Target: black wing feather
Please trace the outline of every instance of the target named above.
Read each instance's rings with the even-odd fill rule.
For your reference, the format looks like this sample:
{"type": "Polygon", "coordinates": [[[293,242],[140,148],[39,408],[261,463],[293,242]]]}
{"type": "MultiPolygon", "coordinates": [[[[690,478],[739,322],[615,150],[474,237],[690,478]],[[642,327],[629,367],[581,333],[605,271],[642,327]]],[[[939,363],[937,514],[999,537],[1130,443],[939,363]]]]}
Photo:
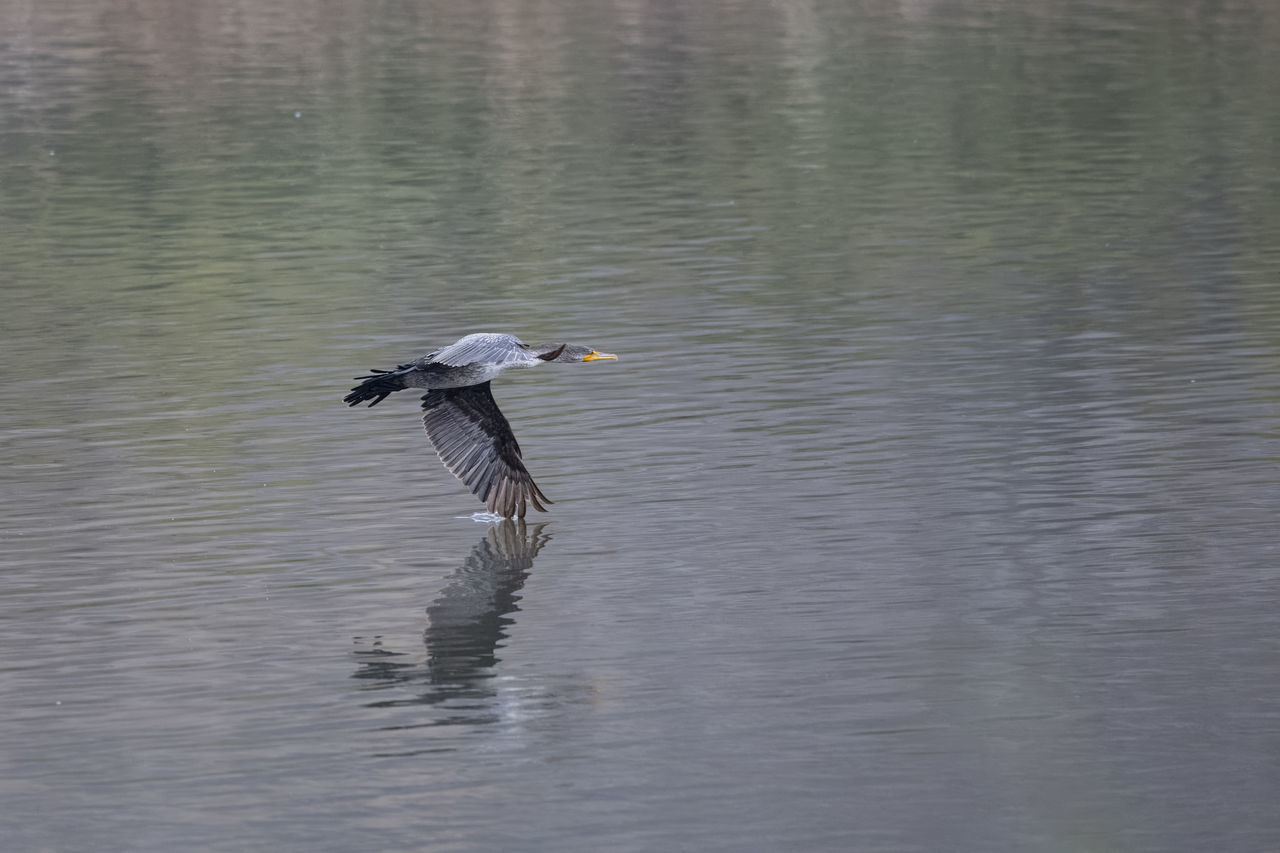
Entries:
{"type": "Polygon", "coordinates": [[[507,518],[517,516],[524,518],[529,502],[539,511],[547,511],[543,503],[552,503],[536,485],[523,463],[520,449],[508,422],[499,409],[492,395],[489,381],[477,385],[458,388],[432,390],[422,397],[423,419],[427,434],[443,464],[485,503],[489,510],[507,518]]]}

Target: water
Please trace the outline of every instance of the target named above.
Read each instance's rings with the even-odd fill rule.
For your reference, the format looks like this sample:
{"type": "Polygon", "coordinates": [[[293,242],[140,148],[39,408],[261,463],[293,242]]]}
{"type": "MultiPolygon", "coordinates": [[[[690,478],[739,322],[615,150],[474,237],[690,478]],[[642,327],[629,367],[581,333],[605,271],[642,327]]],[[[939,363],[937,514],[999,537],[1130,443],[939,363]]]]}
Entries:
{"type": "Polygon", "coordinates": [[[1279,546],[1280,290],[1276,13],[1268,3],[724,3],[119,5],[0,3],[0,519],[0,825],[12,850],[516,850],[1255,851],[1280,847],[1279,546]],[[554,510],[522,527],[471,520],[481,508],[427,448],[413,398],[353,411],[340,404],[351,378],[484,329],[593,345],[621,359],[504,376],[494,389],[554,510]]]}

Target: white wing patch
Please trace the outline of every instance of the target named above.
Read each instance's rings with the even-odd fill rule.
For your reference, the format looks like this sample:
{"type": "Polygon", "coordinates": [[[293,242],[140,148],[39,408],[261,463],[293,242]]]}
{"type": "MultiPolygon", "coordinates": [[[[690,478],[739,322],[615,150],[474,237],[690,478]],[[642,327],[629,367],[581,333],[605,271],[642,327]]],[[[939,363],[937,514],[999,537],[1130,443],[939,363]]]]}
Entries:
{"type": "Polygon", "coordinates": [[[431,353],[428,357],[430,361],[450,366],[463,366],[475,363],[534,366],[539,363],[537,357],[530,353],[516,336],[504,333],[476,333],[465,336],[453,344],[431,353]]]}

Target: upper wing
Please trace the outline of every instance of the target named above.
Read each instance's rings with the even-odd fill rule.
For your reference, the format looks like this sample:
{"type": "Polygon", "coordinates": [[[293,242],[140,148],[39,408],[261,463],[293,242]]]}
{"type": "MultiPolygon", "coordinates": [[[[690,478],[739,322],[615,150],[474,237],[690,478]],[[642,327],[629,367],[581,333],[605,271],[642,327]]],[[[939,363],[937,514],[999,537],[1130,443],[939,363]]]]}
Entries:
{"type": "Polygon", "coordinates": [[[543,503],[551,503],[535,484],[522,461],[520,449],[508,423],[492,397],[489,381],[477,385],[458,388],[430,390],[422,399],[424,427],[443,464],[483,501],[490,511],[509,518],[517,514],[523,519],[529,502],[539,511],[546,511],[543,503]]]}
{"type": "Polygon", "coordinates": [[[536,364],[540,362],[517,337],[503,333],[477,333],[465,336],[456,342],[432,353],[427,358],[431,361],[451,366],[461,366],[478,362],[505,364],[509,363],[536,364]]]}

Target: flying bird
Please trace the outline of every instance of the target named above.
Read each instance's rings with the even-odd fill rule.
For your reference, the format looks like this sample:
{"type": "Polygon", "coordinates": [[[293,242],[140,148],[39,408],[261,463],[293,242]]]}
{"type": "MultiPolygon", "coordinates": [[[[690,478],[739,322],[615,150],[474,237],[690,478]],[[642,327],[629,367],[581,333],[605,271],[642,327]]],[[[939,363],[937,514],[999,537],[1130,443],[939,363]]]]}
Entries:
{"type": "Polygon", "coordinates": [[[368,400],[370,408],[392,393],[409,388],[424,389],[428,392],[421,398],[425,431],[445,467],[485,503],[489,511],[507,518],[525,516],[528,503],[543,513],[551,502],[536,485],[523,463],[520,449],[508,422],[493,399],[489,383],[507,369],[535,367],[546,362],[571,363],[618,358],[585,346],[561,343],[527,345],[513,335],[502,333],[475,333],[392,370],[373,369],[343,400],[352,407],[368,400]]]}

